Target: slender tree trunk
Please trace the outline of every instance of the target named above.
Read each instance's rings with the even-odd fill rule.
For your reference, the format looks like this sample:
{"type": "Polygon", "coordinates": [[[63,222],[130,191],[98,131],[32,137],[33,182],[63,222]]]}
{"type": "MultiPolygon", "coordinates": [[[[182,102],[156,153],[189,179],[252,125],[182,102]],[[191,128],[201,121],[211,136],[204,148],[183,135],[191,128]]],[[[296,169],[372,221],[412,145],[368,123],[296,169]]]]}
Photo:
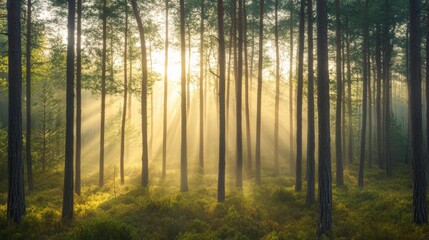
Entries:
{"type": "MultiPolygon", "coordinates": [[[[250,111],[249,107],[250,103],[249,94],[249,82],[248,49],[247,36],[248,30],[247,19],[246,4],[246,0],[243,0],[244,28],[244,50],[245,72],[245,106],[246,122],[246,126],[247,148],[247,169],[249,173],[249,175],[251,175],[252,169],[252,152],[251,139],[250,116],[250,111]]],[[[252,72],[249,73],[252,74],[252,72]]]]}
{"type": "Polygon", "coordinates": [[[128,88],[128,84],[127,73],[128,75],[127,66],[127,61],[128,45],[127,47],[128,41],[128,4],[127,0],[125,0],[125,20],[124,41],[124,91],[123,110],[122,117],[121,134],[120,167],[120,178],[121,184],[124,184],[124,163],[125,141],[125,131],[127,111],[128,88]]]}
{"type": "Polygon", "coordinates": [[[317,80],[318,92],[318,98],[319,134],[319,186],[318,190],[319,194],[318,201],[319,205],[318,228],[317,232],[319,236],[331,236],[332,214],[332,194],[331,163],[330,150],[331,146],[330,141],[330,126],[329,119],[330,115],[329,110],[329,77],[328,58],[327,29],[327,4],[326,0],[317,0],[317,60],[318,58],[317,66],[318,82],[317,80]]]}
{"type": "Polygon", "coordinates": [[[409,14],[410,20],[410,91],[409,100],[411,103],[412,148],[413,158],[412,162],[413,170],[413,209],[414,223],[419,224],[427,223],[426,187],[423,146],[423,131],[422,127],[421,86],[421,51],[420,47],[421,43],[420,28],[420,18],[421,4],[420,0],[410,0],[410,9],[409,14]]]}
{"type": "Polygon", "coordinates": [[[305,12],[305,0],[301,0],[300,3],[299,31],[298,62],[298,69],[297,74],[298,74],[297,97],[297,119],[296,142],[297,151],[296,154],[296,176],[295,191],[302,191],[302,117],[303,85],[303,75],[304,69],[303,64],[304,58],[304,46],[305,12]]]}
{"type": "Polygon", "coordinates": [[[289,5],[290,3],[290,52],[289,65],[290,63],[289,70],[289,104],[290,114],[289,112],[290,118],[289,124],[290,140],[290,159],[289,157],[290,165],[290,175],[294,175],[295,165],[293,160],[291,159],[294,159],[293,144],[294,143],[293,136],[293,53],[294,49],[293,44],[293,0],[290,0],[289,5]]]}
{"type": "Polygon", "coordinates": [[[382,142],[383,135],[382,134],[382,121],[381,100],[381,96],[382,88],[381,84],[382,74],[381,51],[381,42],[380,31],[380,27],[377,23],[376,30],[376,47],[375,51],[376,71],[377,91],[376,95],[376,99],[377,131],[377,157],[378,161],[377,162],[380,169],[383,169],[384,162],[382,142]]]}
{"type": "Polygon", "coordinates": [[[142,80],[141,84],[142,84],[141,100],[142,122],[142,179],[141,181],[142,187],[147,187],[149,178],[148,177],[148,147],[147,124],[147,92],[148,76],[147,59],[146,44],[145,39],[144,28],[140,14],[140,11],[137,5],[136,0],[131,0],[133,10],[137,23],[139,31],[142,58],[141,62],[142,66],[142,80]]]}
{"type": "Polygon", "coordinates": [[[276,66],[275,79],[276,83],[275,104],[275,109],[274,132],[274,173],[277,177],[278,176],[279,172],[279,98],[280,92],[279,88],[280,80],[280,58],[279,47],[278,18],[279,0],[275,0],[275,27],[274,25],[276,59],[276,66]]]}
{"type": "Polygon", "coordinates": [[[257,108],[256,131],[256,151],[255,158],[256,162],[255,169],[256,173],[255,175],[256,183],[259,184],[261,183],[261,175],[260,171],[261,171],[260,167],[261,161],[260,145],[261,139],[261,111],[262,85],[263,51],[263,28],[264,6],[264,0],[260,0],[259,5],[259,19],[260,17],[259,26],[259,47],[258,70],[258,77],[257,100],[257,108]]]}
{"type": "Polygon", "coordinates": [[[76,21],[77,29],[76,54],[76,115],[76,139],[75,174],[75,190],[76,194],[81,195],[81,120],[82,110],[81,95],[82,69],[81,71],[82,65],[82,58],[81,41],[82,25],[81,27],[82,21],[82,0],[77,0],[77,23],[76,21]]]}
{"type": "Polygon", "coordinates": [[[348,18],[346,18],[346,24],[347,28],[346,37],[346,47],[347,57],[346,55],[347,60],[346,64],[347,70],[347,84],[348,84],[347,89],[348,101],[347,99],[348,117],[348,158],[350,165],[353,161],[353,132],[352,111],[352,94],[351,90],[352,86],[351,74],[350,45],[350,41],[348,25],[348,18]]]}
{"type": "Polygon", "coordinates": [[[219,71],[219,109],[220,116],[219,139],[219,161],[218,184],[218,202],[225,202],[225,153],[226,149],[225,142],[225,82],[225,50],[224,27],[223,17],[224,13],[223,4],[223,0],[217,0],[217,11],[218,33],[219,49],[218,53],[219,71]]]}
{"type": "Polygon", "coordinates": [[[204,174],[204,117],[204,91],[203,87],[204,75],[204,33],[205,29],[204,22],[205,13],[204,10],[204,0],[202,0],[201,3],[201,10],[200,33],[200,83],[199,81],[200,87],[200,91],[199,95],[200,99],[199,114],[200,119],[199,126],[199,168],[200,174],[204,174]]]}
{"type": "Polygon", "coordinates": [[[236,164],[236,187],[240,189],[243,187],[242,172],[242,154],[243,150],[242,141],[242,86],[243,64],[243,5],[242,0],[238,0],[238,50],[237,69],[236,82],[235,80],[236,86],[236,151],[237,155],[236,164]]]}
{"type": "Polygon", "coordinates": [[[22,114],[21,110],[22,98],[22,89],[21,34],[20,14],[21,12],[21,1],[7,0],[8,44],[8,81],[9,85],[8,136],[8,191],[7,214],[7,218],[12,220],[16,223],[21,223],[22,217],[25,214],[24,179],[23,165],[21,151],[22,153],[22,114]]]}
{"type": "Polygon", "coordinates": [[[27,126],[26,124],[27,129],[26,134],[26,149],[27,171],[27,178],[29,191],[32,191],[34,187],[33,186],[32,162],[31,143],[31,119],[32,121],[31,114],[31,41],[32,37],[31,33],[32,25],[32,1],[28,0],[27,5],[27,27],[26,50],[26,107],[26,118],[27,126]]]}
{"type": "Polygon", "coordinates": [[[363,39],[363,92],[362,115],[361,139],[360,152],[359,173],[358,186],[363,189],[364,179],[364,171],[365,149],[366,134],[367,112],[367,99],[368,95],[367,91],[368,85],[368,51],[369,47],[368,42],[369,38],[368,21],[367,19],[368,15],[368,0],[365,0],[365,7],[363,19],[364,20],[363,39]]]}
{"type": "Polygon", "coordinates": [[[307,186],[306,203],[309,205],[313,205],[315,201],[315,142],[314,109],[314,80],[313,63],[314,59],[313,54],[313,6],[312,0],[307,0],[308,28],[308,99],[308,113],[307,150],[307,186]]]}
{"type": "MultiPolygon", "coordinates": [[[[237,56],[235,48],[235,44],[236,24],[236,0],[233,0],[232,4],[231,25],[230,30],[229,49],[228,70],[226,100],[226,155],[228,158],[228,145],[229,127],[230,97],[231,67],[231,60],[234,58],[237,56]]],[[[235,59],[234,59],[233,66],[233,72],[234,72],[233,76],[236,77],[235,70],[236,70],[235,59]]]]}
{"type": "Polygon", "coordinates": [[[388,177],[392,177],[392,172],[390,148],[390,87],[390,60],[391,56],[390,35],[389,31],[390,25],[389,23],[390,19],[390,4],[389,0],[385,0],[385,7],[386,11],[385,16],[385,22],[383,36],[383,51],[384,57],[383,55],[383,60],[384,90],[384,96],[385,102],[384,113],[385,121],[384,125],[385,143],[385,155],[384,155],[386,167],[386,173],[388,177]]]}
{"type": "Polygon", "coordinates": [[[105,128],[105,112],[106,90],[106,61],[107,55],[106,57],[107,39],[107,0],[103,0],[102,25],[103,23],[102,43],[103,47],[102,48],[102,76],[101,83],[102,87],[101,92],[101,113],[100,136],[100,153],[99,174],[99,186],[103,188],[104,182],[104,150],[105,128]]]}
{"type": "Polygon", "coordinates": [[[180,188],[181,192],[188,192],[187,163],[187,124],[186,117],[187,119],[186,112],[186,73],[186,58],[185,54],[186,50],[185,35],[185,23],[184,4],[184,0],[180,0],[180,32],[181,54],[181,181],[180,188]]]}
{"type": "Polygon", "coordinates": [[[372,99],[371,80],[371,57],[370,59],[371,54],[369,44],[368,43],[367,62],[368,87],[368,136],[368,168],[372,168],[372,99]]]}
{"type": "Polygon", "coordinates": [[[341,34],[340,4],[340,0],[335,0],[336,12],[336,81],[337,85],[336,108],[335,140],[336,150],[336,185],[339,186],[344,185],[343,174],[342,145],[341,132],[342,127],[341,124],[341,117],[342,111],[341,113],[342,89],[343,89],[342,84],[342,71],[341,66],[342,62],[341,49],[341,34]]]}
{"type": "Polygon", "coordinates": [[[163,116],[164,114],[163,121],[163,134],[162,167],[162,175],[163,179],[166,175],[167,149],[167,124],[168,102],[168,59],[169,53],[169,33],[168,20],[169,12],[168,14],[169,4],[169,0],[165,0],[165,15],[166,13],[165,22],[165,49],[164,72],[164,97],[163,116]]]}
{"type": "Polygon", "coordinates": [[[70,222],[73,218],[73,147],[73,138],[74,106],[74,37],[75,21],[74,23],[75,15],[75,0],[68,0],[68,34],[67,55],[66,86],[66,127],[65,160],[64,185],[62,211],[62,218],[64,222],[70,222]]]}

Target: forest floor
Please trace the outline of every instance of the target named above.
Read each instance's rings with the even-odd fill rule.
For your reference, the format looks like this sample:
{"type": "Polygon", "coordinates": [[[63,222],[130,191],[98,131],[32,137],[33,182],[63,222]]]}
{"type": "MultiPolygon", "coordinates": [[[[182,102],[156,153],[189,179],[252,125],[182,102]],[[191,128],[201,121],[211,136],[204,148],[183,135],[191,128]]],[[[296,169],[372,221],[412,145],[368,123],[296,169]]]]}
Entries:
{"type": "MultiPolygon", "coordinates": [[[[4,180],[0,184],[0,239],[231,239],[316,239],[317,213],[317,205],[309,208],[305,203],[305,190],[298,193],[294,191],[294,179],[290,177],[276,177],[264,175],[262,184],[258,186],[253,183],[253,179],[245,181],[243,190],[239,191],[234,188],[234,178],[227,179],[227,195],[225,203],[217,204],[217,176],[213,174],[204,176],[194,175],[189,178],[189,192],[180,194],[177,176],[169,176],[162,180],[153,181],[148,189],[139,188],[139,171],[135,170],[134,176],[123,187],[113,181],[109,182],[101,189],[96,186],[96,175],[89,186],[84,186],[81,196],[75,196],[75,219],[71,224],[65,225],[61,223],[62,185],[62,175],[60,171],[46,175],[36,174],[37,190],[26,194],[26,206],[27,212],[20,227],[6,220],[7,189],[4,180]]],[[[365,187],[361,191],[357,186],[357,166],[353,166],[345,170],[345,186],[338,188],[333,183],[333,239],[408,239],[419,240],[429,239],[429,225],[417,226],[412,223],[412,188],[410,165],[396,165],[394,177],[386,178],[384,172],[376,167],[365,171],[365,187]]]]}

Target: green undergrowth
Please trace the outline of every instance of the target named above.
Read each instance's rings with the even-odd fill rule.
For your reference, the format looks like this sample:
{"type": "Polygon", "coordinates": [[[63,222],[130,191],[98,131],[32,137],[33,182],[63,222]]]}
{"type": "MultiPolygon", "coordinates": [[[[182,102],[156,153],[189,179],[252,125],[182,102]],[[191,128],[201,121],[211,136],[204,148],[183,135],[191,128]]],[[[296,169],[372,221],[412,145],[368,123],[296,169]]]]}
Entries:
{"type": "MultiPolygon", "coordinates": [[[[234,189],[234,179],[227,179],[227,192],[226,201],[221,204],[217,203],[217,179],[215,175],[202,176],[194,175],[189,178],[189,193],[179,193],[178,177],[172,174],[165,179],[153,181],[149,188],[141,189],[138,178],[129,178],[126,184],[122,186],[113,180],[103,188],[92,185],[84,185],[81,196],[75,195],[75,217],[73,223],[65,224],[61,222],[62,184],[62,173],[51,173],[46,175],[36,175],[36,190],[26,194],[27,212],[20,226],[6,220],[6,211],[7,193],[3,183],[0,195],[0,239],[148,239],[316,239],[317,216],[317,205],[310,207],[305,204],[305,190],[298,193],[294,191],[294,179],[290,177],[264,177],[261,185],[255,185],[252,179],[246,180],[242,190],[234,189]]],[[[351,166],[345,170],[345,185],[340,187],[333,186],[333,239],[429,239],[429,227],[412,225],[412,187],[409,166],[401,165],[396,168],[394,177],[386,178],[384,172],[375,167],[365,172],[365,185],[363,189],[357,188],[357,166],[351,166]]]]}

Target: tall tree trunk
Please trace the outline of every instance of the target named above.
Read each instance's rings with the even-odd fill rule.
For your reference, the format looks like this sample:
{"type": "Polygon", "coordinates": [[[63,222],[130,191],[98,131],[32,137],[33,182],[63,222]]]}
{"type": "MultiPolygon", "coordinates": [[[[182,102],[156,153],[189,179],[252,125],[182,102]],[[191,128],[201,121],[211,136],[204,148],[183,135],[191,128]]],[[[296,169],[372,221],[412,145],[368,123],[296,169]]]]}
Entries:
{"type": "Polygon", "coordinates": [[[258,69],[258,77],[257,100],[257,107],[256,130],[256,146],[255,161],[256,159],[255,172],[256,170],[255,179],[257,184],[261,183],[260,167],[261,161],[260,145],[261,139],[261,112],[262,84],[263,50],[263,28],[264,6],[264,0],[260,0],[259,5],[259,46],[258,69]]]}
{"type": "Polygon", "coordinates": [[[103,0],[102,23],[102,27],[103,31],[102,36],[102,75],[101,79],[102,83],[101,82],[102,87],[101,92],[101,114],[100,135],[100,152],[99,175],[99,186],[103,188],[104,182],[104,153],[105,131],[105,112],[106,90],[106,61],[107,35],[107,0],[103,0]]]}
{"type": "Polygon", "coordinates": [[[204,172],[204,116],[204,91],[203,87],[204,75],[204,33],[205,29],[204,22],[205,13],[204,10],[204,0],[202,0],[201,3],[201,9],[200,32],[200,79],[199,86],[200,84],[200,89],[199,98],[200,96],[199,115],[200,118],[199,127],[199,170],[202,175],[204,172]]]}
{"type": "Polygon", "coordinates": [[[165,0],[165,15],[166,13],[165,22],[165,49],[164,72],[164,97],[163,116],[164,114],[163,121],[163,136],[162,159],[162,175],[163,179],[166,175],[167,149],[167,124],[168,102],[168,61],[169,51],[168,53],[169,45],[169,35],[168,18],[169,0],[165,0]]]}
{"type": "Polygon", "coordinates": [[[238,51],[237,68],[236,82],[235,80],[236,86],[236,152],[237,156],[236,163],[236,187],[240,189],[243,187],[242,172],[242,154],[243,150],[242,143],[242,86],[243,64],[243,23],[242,25],[243,19],[243,5],[242,0],[238,0],[238,51]]]}
{"type": "Polygon", "coordinates": [[[290,6],[290,51],[289,56],[290,54],[289,62],[290,66],[289,67],[289,107],[290,113],[289,111],[290,120],[289,124],[290,140],[290,159],[289,157],[290,165],[290,174],[294,176],[294,172],[295,166],[294,161],[292,160],[294,155],[293,150],[293,141],[294,143],[293,136],[293,50],[294,52],[293,42],[293,0],[290,0],[289,4],[290,6]]]}
{"type": "Polygon", "coordinates": [[[223,17],[224,13],[223,4],[223,0],[217,0],[217,11],[218,33],[219,49],[218,53],[219,71],[219,109],[220,116],[219,139],[219,161],[218,184],[218,202],[225,202],[225,153],[226,149],[225,142],[225,82],[225,50],[224,27],[223,17]]]}
{"type": "Polygon", "coordinates": [[[341,107],[342,95],[342,71],[341,66],[342,68],[341,43],[341,30],[340,7],[340,0],[335,0],[336,12],[336,81],[337,85],[336,108],[335,140],[336,150],[336,185],[339,186],[344,185],[343,174],[342,145],[341,132],[342,127],[341,124],[341,117],[342,111],[341,107]]]}
{"type": "Polygon", "coordinates": [[[391,56],[390,31],[390,22],[389,24],[390,18],[390,4],[389,0],[385,0],[385,20],[383,36],[383,61],[384,93],[385,104],[384,111],[384,119],[385,149],[384,148],[385,154],[384,154],[386,169],[386,173],[388,177],[392,177],[392,167],[390,149],[390,112],[390,62],[391,56]]]}
{"type": "Polygon", "coordinates": [[[74,23],[75,15],[75,0],[68,0],[68,32],[67,57],[66,64],[67,68],[66,73],[66,127],[65,160],[64,185],[62,211],[62,220],[69,223],[73,218],[73,147],[73,138],[74,106],[74,37],[75,21],[74,23]]]}
{"type": "Polygon", "coordinates": [[[21,110],[22,98],[22,89],[21,34],[20,16],[21,10],[21,1],[7,0],[8,43],[8,51],[9,49],[8,59],[9,108],[8,127],[8,190],[7,217],[17,223],[21,223],[22,217],[25,213],[24,180],[23,165],[21,152],[22,150],[22,114],[21,110]]]}
{"type": "Polygon", "coordinates": [[[422,111],[421,102],[421,60],[420,47],[421,43],[420,28],[420,18],[421,4],[420,0],[410,0],[410,9],[409,13],[410,23],[410,91],[409,100],[411,103],[412,146],[413,158],[412,162],[413,170],[413,209],[414,223],[419,224],[427,223],[426,187],[423,146],[422,111]]]}
{"type": "Polygon", "coordinates": [[[303,85],[303,75],[304,69],[303,64],[304,58],[304,46],[305,12],[305,0],[301,0],[300,3],[299,31],[298,61],[298,69],[297,74],[298,74],[297,97],[297,119],[296,142],[297,151],[296,154],[296,176],[295,191],[302,191],[302,117],[303,85]]]}
{"type": "Polygon", "coordinates": [[[347,54],[346,58],[347,58],[346,64],[347,70],[347,92],[348,98],[347,102],[348,114],[348,160],[350,164],[353,162],[353,132],[352,111],[352,93],[351,89],[352,87],[351,72],[350,45],[350,41],[348,25],[348,19],[346,16],[346,24],[347,28],[346,35],[346,50],[347,54]]]}
{"type": "Polygon", "coordinates": [[[76,21],[77,29],[76,54],[76,115],[76,139],[75,174],[75,190],[76,194],[80,195],[81,191],[81,130],[81,118],[82,112],[81,95],[82,69],[81,71],[82,65],[82,52],[81,48],[82,18],[82,0],[77,0],[77,23],[76,21]]]}
{"type": "MultiPolygon", "coordinates": [[[[251,139],[250,116],[250,111],[249,107],[250,103],[249,94],[250,89],[249,88],[249,78],[248,47],[247,38],[248,28],[247,19],[246,4],[246,0],[243,0],[244,28],[244,50],[245,72],[245,106],[246,122],[246,126],[247,148],[247,169],[249,173],[249,175],[251,175],[252,169],[252,153],[251,148],[252,150],[251,139]]],[[[249,73],[252,75],[252,72],[249,73]]]]}
{"type": "Polygon", "coordinates": [[[127,0],[125,0],[125,20],[124,41],[124,90],[123,111],[122,115],[121,134],[121,140],[120,161],[120,178],[121,184],[124,184],[124,163],[125,143],[125,131],[127,111],[128,88],[128,84],[127,73],[128,75],[127,67],[128,39],[128,4],[127,0]]]}
{"type": "Polygon", "coordinates": [[[142,69],[142,80],[141,84],[142,84],[141,100],[142,122],[142,179],[141,181],[142,187],[148,187],[148,147],[147,124],[147,89],[148,79],[147,56],[144,30],[144,28],[140,14],[140,11],[137,5],[136,0],[131,0],[133,10],[137,23],[139,30],[142,60],[141,59],[142,69]]]}
{"type": "MultiPolygon", "coordinates": [[[[229,49],[228,70],[227,82],[226,99],[226,155],[229,159],[228,150],[229,122],[230,102],[230,98],[231,66],[231,60],[234,58],[237,56],[235,51],[235,45],[236,23],[236,0],[232,0],[232,4],[231,25],[230,30],[229,49]]],[[[234,59],[233,66],[233,76],[236,77],[235,73],[236,67],[235,62],[236,60],[234,59]]]]}
{"type": "Polygon", "coordinates": [[[313,205],[315,201],[315,142],[314,109],[314,80],[313,63],[314,59],[313,54],[313,11],[312,0],[307,0],[307,4],[308,34],[308,99],[308,112],[307,117],[308,115],[307,148],[307,186],[306,203],[309,205],[313,205]]]}
{"type": "Polygon", "coordinates": [[[319,186],[318,190],[319,194],[318,201],[319,205],[318,228],[317,232],[318,236],[331,235],[332,215],[332,195],[331,162],[330,150],[331,146],[330,142],[329,97],[329,77],[328,58],[327,29],[327,4],[326,0],[317,0],[317,60],[318,58],[317,66],[318,82],[317,80],[318,92],[318,97],[319,133],[319,175],[318,180],[319,186]]]}
{"type": "Polygon", "coordinates": [[[27,5],[27,27],[26,50],[26,107],[26,118],[27,126],[26,124],[27,129],[26,134],[26,149],[27,171],[27,178],[29,191],[33,191],[33,182],[32,165],[31,142],[31,119],[32,121],[31,114],[31,43],[32,35],[31,37],[32,21],[31,23],[32,15],[32,1],[28,0],[27,5]]]}
{"type": "Polygon", "coordinates": [[[276,85],[275,102],[275,109],[274,132],[274,172],[275,176],[278,176],[279,172],[279,96],[280,92],[279,88],[280,78],[280,60],[279,47],[278,18],[279,0],[275,0],[275,24],[274,29],[275,41],[276,63],[275,81],[276,85]]]}
{"type": "Polygon", "coordinates": [[[359,171],[358,186],[363,189],[364,179],[364,171],[365,149],[366,134],[367,112],[367,99],[368,95],[367,91],[368,85],[368,71],[369,73],[368,64],[368,54],[369,46],[368,42],[369,40],[368,19],[367,21],[368,13],[368,0],[365,0],[364,14],[363,17],[364,22],[363,37],[363,93],[362,114],[361,137],[360,154],[359,171]]]}
{"type": "Polygon", "coordinates": [[[186,101],[186,58],[185,54],[186,50],[185,35],[185,23],[184,4],[184,0],[180,0],[180,33],[181,55],[181,181],[180,188],[181,192],[188,192],[187,163],[187,130],[186,101]]]}
{"type": "Polygon", "coordinates": [[[368,168],[372,168],[372,99],[371,80],[371,57],[370,59],[371,54],[369,44],[368,43],[367,62],[368,87],[368,136],[368,168]]]}
{"type": "Polygon", "coordinates": [[[376,110],[377,120],[376,118],[377,124],[377,157],[378,161],[377,162],[380,169],[383,169],[384,163],[382,139],[383,139],[382,130],[382,121],[381,98],[382,87],[381,83],[382,75],[381,50],[381,45],[380,26],[381,25],[377,24],[376,29],[376,47],[375,51],[376,73],[377,88],[376,99],[376,110]]]}

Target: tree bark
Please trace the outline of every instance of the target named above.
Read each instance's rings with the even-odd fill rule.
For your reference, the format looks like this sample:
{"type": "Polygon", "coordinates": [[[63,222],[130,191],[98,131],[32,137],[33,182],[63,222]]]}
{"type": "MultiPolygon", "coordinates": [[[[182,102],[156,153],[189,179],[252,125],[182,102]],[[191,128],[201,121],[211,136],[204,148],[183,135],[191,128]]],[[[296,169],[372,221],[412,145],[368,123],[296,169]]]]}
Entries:
{"type": "Polygon", "coordinates": [[[420,24],[420,18],[421,4],[420,0],[409,0],[410,8],[409,12],[410,24],[410,91],[409,100],[411,104],[411,119],[412,141],[412,149],[413,157],[412,161],[413,175],[413,208],[414,224],[423,224],[428,222],[427,216],[426,195],[426,186],[424,160],[423,145],[422,113],[421,100],[422,89],[421,88],[421,51],[420,47],[421,43],[420,24]]]}
{"type": "Polygon", "coordinates": [[[75,15],[75,0],[68,0],[68,31],[67,58],[66,62],[67,66],[66,75],[66,127],[65,160],[64,185],[62,211],[62,220],[65,222],[70,222],[73,218],[73,144],[74,144],[73,139],[74,107],[74,59],[74,37],[75,21],[74,23],[75,15]]]}
{"type": "Polygon", "coordinates": [[[368,93],[367,94],[368,88],[368,54],[369,46],[368,42],[369,40],[368,19],[367,21],[368,15],[368,0],[365,0],[363,20],[364,20],[363,39],[363,57],[362,55],[363,61],[363,95],[362,110],[361,137],[360,154],[359,171],[358,186],[363,189],[364,179],[364,171],[365,149],[366,135],[367,113],[367,105],[368,105],[367,101],[368,93]]]}
{"type": "Polygon", "coordinates": [[[384,89],[383,93],[385,102],[384,111],[384,136],[385,140],[384,145],[384,158],[386,171],[386,175],[391,178],[392,174],[392,170],[390,151],[390,112],[390,64],[391,54],[390,31],[390,4],[389,0],[385,0],[385,13],[383,37],[383,71],[384,85],[384,89]]]}
{"type": "Polygon", "coordinates": [[[308,112],[307,117],[308,115],[307,150],[307,186],[306,203],[309,205],[313,205],[315,201],[315,136],[315,128],[314,121],[315,117],[314,108],[314,80],[313,63],[314,59],[313,54],[313,6],[312,0],[307,0],[308,28],[308,99],[308,112]]]}
{"type": "Polygon", "coordinates": [[[125,0],[125,20],[124,41],[124,90],[123,111],[122,115],[121,134],[121,140],[120,161],[120,178],[121,184],[124,184],[124,163],[125,143],[125,131],[127,111],[128,88],[128,84],[127,73],[128,75],[127,67],[128,39],[128,4],[127,0],[125,0]]]}
{"type": "Polygon", "coordinates": [[[382,75],[381,50],[381,42],[380,29],[380,25],[377,24],[376,29],[376,45],[375,54],[376,70],[377,88],[376,99],[377,131],[377,157],[378,161],[377,162],[380,169],[383,169],[384,164],[383,149],[382,121],[381,98],[382,87],[381,83],[382,75]]]}
{"type": "MultiPolygon", "coordinates": [[[[250,106],[249,91],[250,91],[249,86],[249,74],[248,51],[247,34],[248,30],[247,19],[246,4],[246,0],[243,0],[244,28],[244,50],[245,72],[245,106],[246,122],[246,126],[247,148],[247,169],[249,173],[249,175],[251,175],[252,169],[252,153],[251,148],[252,150],[251,139],[250,116],[250,111],[249,104],[250,106]]],[[[250,72],[250,75],[252,75],[252,72],[250,72]]]]}
{"type": "Polygon", "coordinates": [[[21,110],[22,98],[22,64],[21,59],[22,55],[21,50],[21,27],[20,23],[21,1],[7,0],[8,44],[8,82],[9,86],[8,135],[8,191],[7,214],[8,219],[12,219],[16,223],[21,223],[22,217],[25,213],[24,180],[23,165],[21,152],[22,150],[22,114],[21,110]]]}
{"type": "Polygon", "coordinates": [[[81,115],[82,111],[81,96],[82,65],[82,58],[81,41],[82,25],[81,27],[82,21],[82,0],[77,0],[77,19],[76,23],[77,27],[76,55],[76,138],[75,175],[75,193],[79,195],[81,194],[81,134],[81,115]]]}
{"type": "Polygon", "coordinates": [[[290,113],[289,111],[290,120],[289,124],[290,140],[290,159],[289,157],[290,165],[290,174],[294,176],[294,168],[295,170],[294,162],[292,159],[294,158],[293,147],[293,141],[294,143],[293,136],[293,50],[294,52],[293,42],[293,0],[290,0],[289,4],[290,6],[290,52],[289,65],[290,63],[289,70],[289,107],[290,113]]]}
{"type": "Polygon", "coordinates": [[[299,31],[298,62],[298,69],[297,74],[298,74],[297,97],[297,119],[296,142],[296,150],[297,148],[296,157],[296,174],[295,191],[299,192],[302,191],[302,117],[303,85],[303,75],[304,69],[303,64],[304,58],[304,46],[305,12],[305,0],[301,0],[300,3],[299,31]]]}
{"type": "Polygon", "coordinates": [[[261,139],[261,112],[262,84],[263,50],[263,27],[264,5],[264,0],[260,0],[259,13],[259,19],[260,17],[259,26],[259,46],[258,69],[258,77],[257,100],[257,108],[256,131],[256,146],[255,161],[256,159],[255,172],[256,170],[255,179],[257,184],[261,184],[261,175],[260,171],[261,171],[260,167],[261,161],[260,145],[261,139]]]}
{"type": "Polygon", "coordinates": [[[347,54],[346,58],[347,58],[346,64],[347,72],[347,85],[348,83],[347,89],[348,101],[347,99],[348,117],[348,160],[351,165],[353,162],[353,132],[352,111],[352,94],[351,90],[352,86],[351,73],[350,44],[349,30],[348,27],[348,19],[346,16],[346,24],[347,28],[346,37],[346,50],[347,54]]]}
{"type": "Polygon", "coordinates": [[[217,0],[217,11],[218,33],[219,49],[218,53],[219,71],[219,111],[220,115],[219,138],[219,161],[218,184],[218,202],[225,202],[225,152],[226,148],[225,143],[225,83],[225,50],[224,27],[223,17],[224,13],[223,4],[223,0],[217,0]]]}
{"type": "Polygon", "coordinates": [[[331,146],[330,142],[329,103],[329,77],[328,58],[327,29],[327,4],[326,0],[317,0],[317,55],[318,59],[317,66],[318,82],[317,80],[318,92],[318,97],[319,133],[319,187],[318,191],[319,195],[318,201],[319,205],[318,214],[318,227],[317,232],[318,236],[331,236],[332,214],[332,198],[331,161],[330,150],[331,146]]]}
{"type": "Polygon", "coordinates": [[[342,145],[342,140],[341,131],[342,129],[341,120],[342,108],[341,110],[342,92],[342,71],[341,66],[342,68],[341,43],[341,30],[340,7],[340,0],[335,0],[336,12],[336,80],[337,86],[336,107],[336,115],[335,134],[336,156],[336,185],[339,186],[344,185],[343,174],[342,145]]]}
{"type": "Polygon", "coordinates": [[[102,87],[101,92],[101,113],[100,136],[100,147],[99,180],[99,186],[102,187],[104,186],[104,153],[105,131],[105,110],[106,88],[106,63],[107,55],[106,57],[107,41],[107,0],[103,0],[102,21],[102,27],[103,31],[102,36],[102,75],[101,79],[102,83],[101,82],[102,87]]]}
{"type": "Polygon", "coordinates": [[[133,8],[133,12],[135,16],[139,30],[142,60],[141,59],[142,69],[142,80],[141,84],[142,84],[141,100],[142,122],[142,177],[141,181],[142,187],[147,187],[149,183],[148,170],[148,146],[147,123],[147,90],[148,78],[147,57],[145,37],[144,28],[140,14],[140,11],[137,5],[136,0],[131,0],[132,8],[133,8]]]}
{"type": "Polygon", "coordinates": [[[187,163],[187,126],[186,105],[187,107],[186,100],[186,58],[185,54],[186,50],[185,35],[185,23],[184,4],[184,0],[180,0],[180,33],[181,55],[181,177],[180,192],[188,192],[187,163]]]}

